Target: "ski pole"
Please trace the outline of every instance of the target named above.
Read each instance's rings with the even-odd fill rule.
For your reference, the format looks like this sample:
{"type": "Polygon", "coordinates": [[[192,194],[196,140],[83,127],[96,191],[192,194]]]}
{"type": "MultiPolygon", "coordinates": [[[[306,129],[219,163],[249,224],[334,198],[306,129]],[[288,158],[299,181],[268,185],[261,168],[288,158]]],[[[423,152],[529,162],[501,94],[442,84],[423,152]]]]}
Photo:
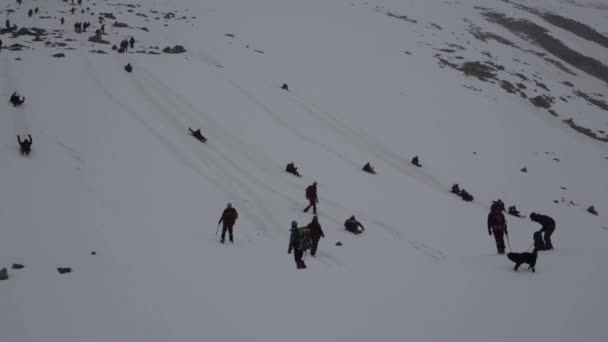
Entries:
{"type": "Polygon", "coordinates": [[[511,248],[508,234],[506,234],[508,246],[511,253],[512,251],[512,249],[511,248]]]}
{"type": "Polygon", "coordinates": [[[217,228],[216,233],[216,237],[219,231],[220,224],[219,222],[217,228]]]}

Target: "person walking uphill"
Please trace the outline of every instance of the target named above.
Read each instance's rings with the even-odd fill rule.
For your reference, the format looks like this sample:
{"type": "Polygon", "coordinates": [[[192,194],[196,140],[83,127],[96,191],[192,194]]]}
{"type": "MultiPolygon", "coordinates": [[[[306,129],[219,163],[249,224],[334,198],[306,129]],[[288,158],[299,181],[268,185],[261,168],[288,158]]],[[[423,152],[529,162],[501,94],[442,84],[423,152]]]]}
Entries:
{"type": "Polygon", "coordinates": [[[490,236],[494,234],[498,254],[504,254],[505,252],[504,235],[508,235],[506,220],[502,212],[502,208],[505,208],[498,205],[494,205],[491,207],[491,211],[488,216],[488,232],[490,236]]]}
{"type": "Polygon", "coordinates": [[[312,206],[313,210],[313,214],[315,215],[317,214],[317,210],[316,205],[318,203],[317,190],[317,183],[315,180],[315,182],[307,187],[305,195],[309,202],[309,204],[303,211],[306,213],[312,206]]]}
{"type": "Polygon", "coordinates": [[[542,228],[539,232],[544,232],[544,238],[545,250],[550,250],[554,249],[552,244],[551,237],[555,229],[556,225],[554,219],[548,216],[535,213],[531,213],[530,216],[531,221],[541,224],[542,228]]]}
{"type": "Polygon", "coordinates": [[[307,227],[310,231],[311,245],[310,252],[311,256],[315,257],[318,246],[319,240],[323,237],[324,239],[324,233],[319,222],[318,221],[318,216],[315,215],[312,220],[307,226],[307,227]]]}
{"type": "Polygon", "coordinates": [[[303,260],[304,252],[302,241],[303,237],[300,233],[300,229],[298,229],[296,221],[292,221],[290,230],[291,232],[289,245],[288,250],[288,254],[291,254],[292,250],[294,251],[294,260],[298,269],[306,269],[306,266],[303,260]]]}
{"type": "Polygon", "coordinates": [[[221,243],[225,243],[225,236],[227,230],[229,234],[230,243],[233,243],[233,227],[238,217],[238,213],[235,208],[233,208],[231,203],[228,203],[226,208],[223,212],[221,217],[219,221],[218,220],[218,225],[223,222],[223,226],[221,238],[221,243]]]}

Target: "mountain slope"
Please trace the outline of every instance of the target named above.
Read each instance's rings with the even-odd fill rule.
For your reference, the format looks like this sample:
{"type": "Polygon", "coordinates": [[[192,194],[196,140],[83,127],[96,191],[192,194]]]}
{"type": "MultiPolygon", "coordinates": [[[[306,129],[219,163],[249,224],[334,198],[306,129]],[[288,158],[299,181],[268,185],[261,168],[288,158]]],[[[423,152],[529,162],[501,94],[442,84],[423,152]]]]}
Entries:
{"type": "MultiPolygon", "coordinates": [[[[45,27],[44,43],[2,34],[3,45],[23,44],[22,51],[0,51],[0,92],[5,99],[16,89],[27,98],[23,108],[0,103],[0,268],[19,262],[26,265],[0,284],[0,330],[7,341],[189,341],[197,339],[225,341],[383,340],[604,341],[608,333],[601,320],[608,312],[604,294],[607,228],[606,144],[575,131],[562,121],[571,118],[598,134],[607,126],[604,110],[572,95],[575,89],[601,100],[607,86],[600,80],[562,62],[572,75],[532,51],[543,52],[539,46],[487,20],[479,7],[536,22],[571,47],[605,63],[605,48],[540,20],[537,15],[504,1],[413,2],[285,1],[146,1],[127,6],[108,2],[93,3],[85,14],[68,15],[65,2],[6,4],[2,14],[21,27],[45,27]],[[489,201],[499,198],[525,212],[542,212],[556,218],[555,251],[540,253],[537,272],[512,271],[512,262],[496,254],[493,239],[485,234],[489,201]],[[315,180],[319,183],[319,218],[326,234],[316,258],[307,257],[308,270],[298,272],[286,251],[291,219],[306,225],[304,188],[315,180]],[[107,12],[131,28],[114,27],[108,18],[104,38],[114,44],[133,35],[137,40],[134,53],[119,54],[71,30],[75,21],[94,19],[107,12]],[[218,244],[216,220],[228,201],[239,210],[234,246],[218,244]],[[466,76],[461,70],[464,62],[494,62],[495,80],[466,76]],[[353,214],[367,227],[364,235],[355,237],[344,231],[342,222],[353,214]],[[20,157],[15,134],[32,134],[34,140],[31,158],[20,157]],[[471,32],[471,24],[513,42],[517,49],[494,40],[480,41],[471,32]],[[556,117],[529,102],[536,95],[554,96],[556,117]],[[455,182],[475,195],[475,203],[464,203],[448,191],[455,182]],[[502,83],[524,83],[526,97],[505,92],[502,83]],[[203,145],[186,134],[188,128],[200,128],[209,141],[203,145]],[[282,171],[289,160],[299,165],[303,178],[293,177],[282,171]],[[149,54],[177,44],[185,46],[185,54],[149,54]],[[369,160],[379,173],[374,177],[359,170],[369,160]],[[38,5],[41,14],[28,19],[26,10],[38,5]],[[72,274],[59,275],[56,267],[73,267],[72,274]],[[593,204],[601,216],[592,216],[584,209],[593,204]],[[419,154],[423,169],[408,163],[419,154]],[[126,63],[134,65],[132,74],[122,70],[126,63]],[[62,51],[65,58],[49,57],[62,51]],[[285,81],[290,92],[279,89],[285,81]]],[[[604,10],[568,2],[532,1],[526,5],[539,10],[552,10],[606,32],[604,10]]],[[[508,218],[512,250],[524,252],[538,226],[526,219],[508,218]]]]}

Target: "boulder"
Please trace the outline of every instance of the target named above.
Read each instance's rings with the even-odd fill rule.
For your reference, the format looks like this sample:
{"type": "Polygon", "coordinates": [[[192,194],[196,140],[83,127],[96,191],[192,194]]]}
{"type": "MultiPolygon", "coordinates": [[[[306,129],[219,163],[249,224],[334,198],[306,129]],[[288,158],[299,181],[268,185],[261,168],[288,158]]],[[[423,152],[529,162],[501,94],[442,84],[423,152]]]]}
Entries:
{"type": "Polygon", "coordinates": [[[173,48],[169,47],[167,47],[162,50],[164,53],[173,54],[178,54],[186,52],[185,48],[183,46],[179,45],[175,45],[173,48]]]}
{"type": "Polygon", "coordinates": [[[593,205],[588,208],[587,209],[588,212],[594,215],[598,216],[598,214],[596,210],[593,205]]]}

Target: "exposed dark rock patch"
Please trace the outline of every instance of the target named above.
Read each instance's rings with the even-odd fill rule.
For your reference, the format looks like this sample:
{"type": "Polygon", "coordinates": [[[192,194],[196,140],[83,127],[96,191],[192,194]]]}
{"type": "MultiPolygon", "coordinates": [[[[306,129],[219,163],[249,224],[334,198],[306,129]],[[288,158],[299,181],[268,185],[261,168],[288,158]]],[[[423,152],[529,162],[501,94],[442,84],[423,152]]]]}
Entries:
{"type": "Polygon", "coordinates": [[[146,32],[149,32],[149,29],[145,27],[140,27],[139,29],[146,32]]]}
{"type": "Polygon", "coordinates": [[[478,26],[471,23],[467,19],[465,21],[470,23],[467,30],[471,34],[476,38],[484,42],[488,42],[489,40],[493,40],[510,47],[519,48],[519,47],[509,40],[505,38],[494,33],[485,31],[478,26]]]}
{"type": "Polygon", "coordinates": [[[563,122],[570,126],[570,127],[578,132],[596,140],[604,142],[608,142],[608,137],[601,137],[591,130],[591,129],[580,126],[576,124],[572,118],[568,119],[563,121],[563,122]]]}
{"type": "Polygon", "coordinates": [[[608,103],[602,100],[592,98],[591,96],[579,90],[575,90],[573,93],[578,96],[584,99],[589,103],[598,107],[606,111],[608,111],[608,103]]]}
{"type": "Polygon", "coordinates": [[[57,271],[61,274],[71,273],[72,271],[72,269],[68,267],[60,267],[62,268],[57,268],[57,271]]]}
{"type": "Polygon", "coordinates": [[[101,54],[106,54],[108,53],[102,50],[91,50],[88,52],[92,53],[101,54]]]}
{"type": "Polygon", "coordinates": [[[588,74],[608,83],[608,68],[600,62],[590,57],[584,55],[568,47],[559,40],[551,36],[546,29],[536,24],[525,19],[516,19],[510,18],[501,13],[486,11],[481,14],[490,22],[498,24],[506,28],[515,34],[534,43],[553,55],[588,74]]]}
{"type": "Polygon", "coordinates": [[[114,13],[99,13],[99,15],[107,19],[117,20],[116,19],[116,17],[112,14],[114,13]]]}
{"type": "Polygon", "coordinates": [[[543,108],[546,109],[550,108],[553,102],[552,98],[546,95],[540,95],[530,99],[530,103],[531,102],[537,107],[543,108]]]}
{"type": "Polygon", "coordinates": [[[401,15],[395,14],[391,12],[386,12],[386,16],[387,15],[390,17],[402,20],[408,22],[416,24],[417,22],[417,20],[412,19],[404,15],[401,15]]]}
{"type": "Polygon", "coordinates": [[[64,58],[65,56],[66,55],[62,53],[59,53],[52,55],[52,57],[57,58],[64,58]]]}
{"type": "Polygon", "coordinates": [[[227,34],[223,34],[227,37],[234,38],[235,36],[236,35],[229,33],[225,33],[227,34]]]}
{"type": "Polygon", "coordinates": [[[546,110],[552,115],[556,117],[560,117],[559,116],[554,110],[550,109],[546,110]]]}
{"type": "Polygon", "coordinates": [[[119,22],[117,21],[115,21],[112,25],[113,27],[122,28],[127,28],[129,27],[128,24],[119,22]]]}
{"type": "Polygon", "coordinates": [[[527,173],[527,167],[523,167],[523,168],[519,170],[523,173],[527,173]]]}
{"type": "Polygon", "coordinates": [[[95,43],[102,44],[111,44],[110,42],[103,39],[101,34],[97,34],[93,36],[89,38],[88,37],[88,41],[95,43]]]}
{"type": "Polygon", "coordinates": [[[8,270],[6,268],[2,268],[0,271],[0,280],[8,280],[9,276],[8,275],[8,270]]]}
{"type": "Polygon", "coordinates": [[[259,50],[255,49],[253,50],[256,52],[262,54],[264,54],[264,51],[259,50]]]}
{"type": "Polygon", "coordinates": [[[436,29],[441,30],[442,30],[442,27],[440,25],[433,23],[431,23],[431,26],[436,29]]]}

